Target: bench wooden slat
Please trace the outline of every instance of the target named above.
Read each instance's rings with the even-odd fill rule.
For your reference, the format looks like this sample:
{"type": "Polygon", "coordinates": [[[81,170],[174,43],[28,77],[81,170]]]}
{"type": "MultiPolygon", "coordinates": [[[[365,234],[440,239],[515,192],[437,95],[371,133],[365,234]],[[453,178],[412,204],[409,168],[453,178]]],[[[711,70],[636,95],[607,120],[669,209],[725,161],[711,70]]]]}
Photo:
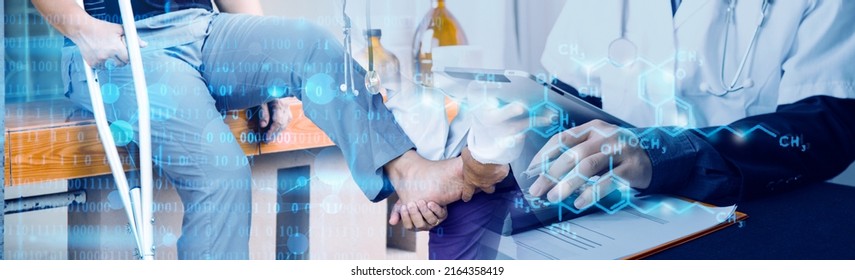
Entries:
{"type": "MultiPolygon", "coordinates": [[[[69,102],[61,100],[25,103],[7,105],[6,153],[5,158],[6,186],[65,179],[81,178],[109,174],[110,170],[93,120],[85,112],[80,113],[69,102]]],[[[250,156],[266,153],[273,153],[330,146],[334,144],[323,132],[302,114],[302,104],[295,101],[290,104],[294,118],[286,130],[284,140],[293,137],[300,139],[315,139],[311,141],[281,141],[265,145],[262,150],[255,122],[249,122],[245,111],[229,112],[224,119],[246,154],[250,156]]],[[[126,170],[131,170],[126,148],[119,149],[126,170]]],[[[133,158],[138,160],[136,148],[132,148],[133,158]]]]}
{"type": "MultiPolygon", "coordinates": [[[[7,141],[7,160],[6,164],[9,176],[6,181],[7,186],[40,182],[53,180],[79,178],[106,174],[110,173],[96,127],[92,125],[79,125],[37,130],[10,132],[7,141]]],[[[120,147],[119,152],[126,169],[130,169],[130,161],[128,157],[127,149],[120,147]]],[[[134,154],[132,158],[136,159],[138,155],[134,154]]]]}
{"type": "Polygon", "coordinates": [[[287,129],[272,141],[268,143],[261,143],[260,148],[261,154],[291,151],[323,147],[333,146],[334,144],[331,139],[316,126],[309,118],[305,116],[302,107],[302,103],[294,103],[290,105],[293,118],[287,129]]]}

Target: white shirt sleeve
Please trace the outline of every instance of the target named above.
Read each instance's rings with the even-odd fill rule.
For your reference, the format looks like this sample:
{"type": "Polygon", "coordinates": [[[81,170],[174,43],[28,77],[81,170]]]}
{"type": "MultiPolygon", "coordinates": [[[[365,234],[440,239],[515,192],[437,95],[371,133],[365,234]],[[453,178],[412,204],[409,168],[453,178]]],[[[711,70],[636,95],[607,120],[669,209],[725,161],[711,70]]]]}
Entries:
{"type": "Polygon", "coordinates": [[[843,98],[855,98],[855,49],[855,1],[841,0],[814,0],[804,15],[800,24],[789,56],[785,58],[782,67],[783,72],[778,100],[778,105],[793,103],[805,98],[816,95],[825,95],[843,98]]]}
{"type": "Polygon", "coordinates": [[[449,131],[449,127],[444,102],[444,95],[435,89],[422,87],[411,83],[403,83],[402,90],[389,99],[385,105],[393,113],[394,119],[415,145],[417,153],[426,159],[433,160],[443,160],[446,150],[446,142],[449,131]]]}

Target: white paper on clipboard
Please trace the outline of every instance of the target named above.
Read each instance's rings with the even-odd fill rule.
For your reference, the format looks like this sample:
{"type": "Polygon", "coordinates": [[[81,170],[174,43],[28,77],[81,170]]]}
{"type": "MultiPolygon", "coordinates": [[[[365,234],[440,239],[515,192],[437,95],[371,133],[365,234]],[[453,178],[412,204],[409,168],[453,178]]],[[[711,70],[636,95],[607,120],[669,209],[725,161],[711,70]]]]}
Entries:
{"type": "Polygon", "coordinates": [[[719,207],[707,206],[699,203],[665,196],[650,196],[643,198],[634,198],[633,202],[646,210],[643,212],[629,206],[612,214],[600,212],[509,236],[503,237],[498,249],[502,256],[514,259],[557,259],[561,260],[580,259],[620,259],[630,257],[682,238],[710,229],[722,223],[729,222],[737,206],[719,207]]]}

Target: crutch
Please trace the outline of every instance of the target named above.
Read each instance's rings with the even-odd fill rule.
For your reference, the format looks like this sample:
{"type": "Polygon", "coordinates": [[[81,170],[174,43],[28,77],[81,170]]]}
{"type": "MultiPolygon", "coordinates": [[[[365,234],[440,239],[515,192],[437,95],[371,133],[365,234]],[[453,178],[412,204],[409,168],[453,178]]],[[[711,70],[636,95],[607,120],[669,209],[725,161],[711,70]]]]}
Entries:
{"type": "MultiPolygon", "coordinates": [[[[139,140],[140,156],[140,187],[131,189],[123,168],[107,119],[100,84],[95,70],[85,60],[83,63],[97,128],[101,141],[106,153],[107,159],[128,219],[130,229],[135,239],[139,257],[145,260],[154,260],[153,217],[152,169],[150,105],[144,74],[138,35],[135,24],[130,0],[118,0],[120,11],[130,63],[138,107],[139,140]]],[[[83,0],[77,0],[78,4],[83,8],[83,0]]]]}

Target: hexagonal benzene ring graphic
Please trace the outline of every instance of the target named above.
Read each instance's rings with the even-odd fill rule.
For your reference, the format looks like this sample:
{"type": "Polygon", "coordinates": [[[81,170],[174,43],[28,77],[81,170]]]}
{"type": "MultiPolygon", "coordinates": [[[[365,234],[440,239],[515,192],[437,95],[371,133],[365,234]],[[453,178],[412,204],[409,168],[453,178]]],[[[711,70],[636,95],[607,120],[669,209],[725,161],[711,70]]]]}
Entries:
{"type": "Polygon", "coordinates": [[[696,126],[697,123],[692,105],[678,97],[675,97],[675,100],[677,107],[678,118],[682,119],[678,121],[678,125],[689,128],[696,126]]]}
{"type": "MultiPolygon", "coordinates": [[[[418,114],[426,113],[430,116],[439,114],[440,115],[445,116],[446,107],[446,99],[444,94],[436,89],[420,86],[416,86],[411,94],[417,98],[411,98],[410,102],[404,102],[404,109],[408,112],[414,113],[415,112],[422,112],[418,114]]],[[[464,109],[469,110],[468,108],[460,108],[460,111],[464,109]]]]}
{"type": "Polygon", "coordinates": [[[587,210],[588,207],[581,209],[577,209],[573,204],[574,199],[575,201],[576,196],[572,196],[567,199],[556,204],[560,207],[555,208],[558,213],[558,221],[564,221],[564,216],[563,218],[564,212],[562,211],[567,210],[575,214],[579,214],[584,211],[587,210]]]}
{"type": "Polygon", "coordinates": [[[613,214],[622,209],[628,205],[631,197],[631,191],[629,182],[611,172],[608,172],[601,177],[592,187],[594,192],[594,198],[601,197],[603,198],[598,199],[592,204],[609,214],[613,214]],[[606,195],[604,196],[599,195],[601,190],[606,190],[606,195]],[[602,184],[611,184],[611,186],[605,186],[602,184]]]}
{"type": "MultiPolygon", "coordinates": [[[[556,161],[562,158],[565,153],[570,153],[574,162],[574,166],[578,165],[580,160],[578,154],[565,145],[564,146],[563,141],[559,141],[558,145],[555,145],[545,152],[541,154],[540,163],[541,170],[540,171],[540,175],[550,180],[552,183],[556,184],[563,178],[558,178],[554,177],[548,173],[549,170],[556,161]],[[559,156],[553,160],[549,156],[549,154],[552,154],[557,151],[559,154],[559,156]]],[[[573,175],[577,173],[572,170],[567,175],[566,173],[565,177],[573,175]]]]}
{"type": "Polygon", "coordinates": [[[466,96],[468,107],[473,110],[476,110],[483,106],[491,106],[495,105],[487,102],[495,98],[495,94],[492,94],[493,91],[500,90],[502,86],[501,83],[484,81],[471,81],[466,87],[464,96],[466,96]]]}
{"type": "Polygon", "coordinates": [[[658,107],[674,98],[676,94],[676,83],[672,73],[665,72],[658,68],[643,73],[638,76],[637,91],[638,98],[654,107],[658,107]]]}
{"type": "MultiPolygon", "coordinates": [[[[676,136],[687,129],[684,127],[673,125],[668,125],[664,124],[663,119],[666,118],[666,114],[664,106],[660,106],[656,108],[656,122],[657,126],[656,127],[660,130],[664,132],[672,137],[676,136]]],[[[669,106],[671,104],[665,104],[665,106],[669,106]]]]}
{"type": "Polygon", "coordinates": [[[569,118],[565,113],[563,109],[554,104],[547,101],[545,101],[536,105],[529,110],[529,129],[537,133],[544,138],[548,138],[563,130],[564,126],[569,124],[569,118]],[[538,118],[548,117],[554,120],[547,126],[538,126],[537,123],[538,118]]]}
{"type": "MultiPolygon", "coordinates": [[[[559,220],[563,220],[563,211],[568,210],[574,214],[578,214],[590,208],[590,205],[581,209],[577,209],[574,205],[575,200],[582,193],[577,190],[566,198],[560,202],[556,203],[559,207],[557,207],[558,214],[559,220]]],[[[569,180],[575,178],[581,179],[586,182],[592,179],[576,172],[571,172],[566,175],[563,179],[569,180]]]]}
{"type": "Polygon", "coordinates": [[[674,104],[668,103],[662,104],[656,108],[656,115],[657,123],[664,124],[664,118],[666,118],[666,110],[671,109],[668,107],[674,106],[676,110],[676,120],[674,120],[673,125],[663,126],[661,129],[673,137],[687,129],[696,126],[696,120],[694,115],[693,108],[690,104],[678,98],[674,98],[674,104]]]}
{"type": "Polygon", "coordinates": [[[654,211],[673,211],[677,213],[681,213],[695,206],[696,202],[684,200],[676,200],[681,205],[675,205],[668,203],[666,203],[661,200],[661,196],[656,195],[652,195],[629,200],[628,206],[644,214],[648,214],[654,211]]]}

